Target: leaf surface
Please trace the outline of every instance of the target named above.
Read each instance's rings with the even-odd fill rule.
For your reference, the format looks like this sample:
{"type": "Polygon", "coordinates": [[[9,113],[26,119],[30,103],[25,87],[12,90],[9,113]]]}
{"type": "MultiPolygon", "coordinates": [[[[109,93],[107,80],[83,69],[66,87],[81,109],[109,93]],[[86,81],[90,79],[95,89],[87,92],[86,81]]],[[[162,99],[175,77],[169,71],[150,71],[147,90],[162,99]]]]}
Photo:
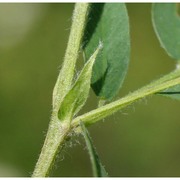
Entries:
{"type": "Polygon", "coordinates": [[[179,17],[177,9],[178,7],[176,3],[153,3],[152,8],[152,16],[153,26],[156,34],[161,45],[165,50],[169,56],[177,60],[180,60],[180,17],[179,17]]]}
{"type": "Polygon", "coordinates": [[[90,136],[88,131],[83,122],[80,122],[82,131],[82,133],[84,137],[86,144],[89,154],[92,166],[93,173],[94,177],[107,177],[108,175],[104,167],[101,163],[95,148],[93,144],[90,136]]]}
{"type": "Polygon", "coordinates": [[[96,95],[100,97],[101,99],[110,100],[116,95],[121,87],[128,69],[129,60],[130,52],[130,44],[129,25],[129,21],[127,12],[126,7],[124,3],[92,3],[88,21],[85,31],[85,34],[83,42],[84,42],[84,47],[83,45],[85,61],[87,61],[93,52],[98,43],[102,41],[103,47],[102,52],[98,54],[97,59],[93,68],[93,71],[91,85],[96,95]]]}

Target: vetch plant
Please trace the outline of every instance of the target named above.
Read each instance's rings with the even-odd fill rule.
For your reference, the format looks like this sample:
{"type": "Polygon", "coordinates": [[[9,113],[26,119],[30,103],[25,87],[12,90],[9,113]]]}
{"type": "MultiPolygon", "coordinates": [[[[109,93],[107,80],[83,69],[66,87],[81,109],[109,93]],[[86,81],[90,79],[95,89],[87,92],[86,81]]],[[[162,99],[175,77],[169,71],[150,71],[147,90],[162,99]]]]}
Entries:
{"type": "Polygon", "coordinates": [[[130,56],[130,38],[128,14],[124,3],[77,3],[74,10],[71,29],[67,48],[63,64],[53,91],[52,115],[45,141],[39,158],[32,176],[35,177],[43,177],[48,176],[55,160],[57,153],[61,153],[64,145],[71,136],[72,132],[76,134],[83,134],[90,157],[94,176],[100,177],[108,175],[100,161],[97,153],[86,127],[93,124],[98,121],[101,120],[141,99],[151,95],[161,95],[177,99],[180,99],[180,71],[178,58],[180,58],[180,46],[179,35],[180,31],[179,20],[176,4],[166,3],[152,4],[152,20],[154,29],[161,45],[170,56],[176,59],[176,69],[159,79],[153,81],[149,84],[117,100],[113,101],[123,84],[124,79],[127,73],[130,56]],[[90,87],[92,87],[99,100],[99,104],[97,108],[80,116],[78,113],[84,105],[89,95],[90,87]],[[85,63],[75,82],[73,81],[76,62],[81,51],[84,55],[85,63]]]}

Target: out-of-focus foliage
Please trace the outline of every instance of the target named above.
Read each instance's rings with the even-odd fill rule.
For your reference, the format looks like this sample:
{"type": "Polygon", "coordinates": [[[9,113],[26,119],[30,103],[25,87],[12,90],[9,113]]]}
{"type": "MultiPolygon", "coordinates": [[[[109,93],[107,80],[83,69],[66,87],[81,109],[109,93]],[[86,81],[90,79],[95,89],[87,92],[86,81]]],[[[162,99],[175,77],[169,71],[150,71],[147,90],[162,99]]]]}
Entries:
{"type": "Polygon", "coordinates": [[[152,16],[153,26],[156,33],[158,39],[161,45],[165,50],[168,55],[177,60],[179,60],[180,58],[180,51],[179,53],[180,45],[180,22],[178,10],[179,7],[175,4],[177,3],[153,3],[152,8],[152,16]]]}
{"type": "MultiPolygon", "coordinates": [[[[40,152],[48,125],[51,113],[52,92],[62,61],[67,43],[71,21],[71,16],[73,8],[73,4],[23,4],[15,4],[9,5],[0,3],[0,10],[5,14],[0,14],[0,32],[5,34],[0,42],[0,176],[30,176],[40,152]],[[7,21],[1,19],[7,17],[7,21]]],[[[98,153],[110,176],[180,176],[180,149],[179,138],[180,134],[179,107],[179,102],[165,97],[154,96],[137,103],[108,118],[103,122],[96,124],[89,128],[92,137],[98,153]]],[[[151,4],[128,4],[127,5],[130,20],[131,40],[132,44],[131,61],[126,79],[119,97],[128,93],[171,71],[174,67],[174,61],[172,61],[160,46],[152,27],[151,18],[151,4]]],[[[84,149],[85,145],[81,138],[74,138],[73,143],[69,143],[60,157],[52,176],[91,176],[91,169],[87,153],[84,149]]],[[[88,104],[80,113],[86,112],[96,107],[97,103],[94,93],[91,90],[91,96],[88,100],[88,104]]],[[[79,58],[78,67],[82,66],[83,60],[79,58]]]]}
{"type": "MultiPolygon", "coordinates": [[[[169,56],[173,58],[173,59],[180,60],[180,50],[179,52],[180,46],[180,24],[179,13],[178,11],[179,5],[175,3],[153,3],[152,8],[152,20],[154,29],[158,39],[161,45],[169,56]]],[[[179,100],[180,98],[180,85],[177,85],[164,91],[162,95],[166,95],[164,96],[169,97],[179,100]]]]}

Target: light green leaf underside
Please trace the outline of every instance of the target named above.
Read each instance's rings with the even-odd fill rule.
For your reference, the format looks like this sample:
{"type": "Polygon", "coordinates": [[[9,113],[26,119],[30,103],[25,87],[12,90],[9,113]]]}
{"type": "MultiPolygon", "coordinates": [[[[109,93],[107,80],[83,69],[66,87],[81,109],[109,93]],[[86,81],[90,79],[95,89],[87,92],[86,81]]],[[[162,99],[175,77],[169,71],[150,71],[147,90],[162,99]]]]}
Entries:
{"type": "Polygon", "coordinates": [[[164,91],[159,94],[162,95],[166,97],[169,97],[173,99],[180,100],[180,85],[177,85],[164,91]]]}
{"type": "Polygon", "coordinates": [[[90,86],[92,72],[92,68],[97,55],[99,51],[102,48],[99,44],[99,46],[89,60],[85,65],[81,72],[76,81],[72,87],[69,91],[65,96],[61,104],[58,114],[58,118],[63,121],[63,120],[68,119],[72,119],[73,116],[78,113],[85,103],[88,97],[90,86]]]}
{"type": "Polygon", "coordinates": [[[179,60],[180,58],[180,18],[177,12],[177,8],[178,8],[176,3],[153,3],[152,8],[152,16],[153,26],[156,34],[159,40],[162,47],[164,48],[168,55],[175,59],[179,60]]]}
{"type": "Polygon", "coordinates": [[[82,131],[82,133],[84,137],[86,144],[89,154],[92,166],[93,173],[94,177],[107,177],[108,175],[105,169],[102,165],[99,158],[95,148],[93,144],[90,136],[87,129],[86,128],[83,122],[80,122],[82,131]]]}
{"type": "MultiPolygon", "coordinates": [[[[176,85],[170,88],[164,90],[164,91],[158,92],[155,94],[159,95],[162,95],[166,97],[169,97],[173,99],[180,100],[180,85],[178,85],[180,84],[176,85]]],[[[172,79],[180,77],[180,70],[179,68],[175,68],[177,69],[159,79],[158,83],[159,85],[159,81],[161,82],[165,82],[167,79],[167,77],[171,79],[172,79]]]]}
{"type": "Polygon", "coordinates": [[[127,72],[129,62],[130,50],[129,20],[125,4],[123,3],[92,3],[91,8],[83,42],[84,42],[84,46],[85,62],[90,57],[98,43],[101,41],[103,45],[103,50],[98,54],[97,59],[93,68],[93,71],[91,84],[93,89],[97,96],[98,96],[102,99],[111,100],[118,92],[121,87],[127,72]]]}

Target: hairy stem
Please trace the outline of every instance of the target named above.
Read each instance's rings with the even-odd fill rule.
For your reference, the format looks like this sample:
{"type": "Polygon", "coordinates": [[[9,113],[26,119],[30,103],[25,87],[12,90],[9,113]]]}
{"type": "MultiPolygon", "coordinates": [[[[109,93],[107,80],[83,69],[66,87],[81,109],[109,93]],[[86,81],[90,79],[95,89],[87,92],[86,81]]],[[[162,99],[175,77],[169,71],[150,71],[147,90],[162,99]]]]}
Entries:
{"type": "Polygon", "coordinates": [[[64,121],[63,122],[59,120],[57,114],[63,98],[70,88],[72,84],[72,80],[74,75],[75,64],[78,57],[80,46],[83,35],[86,22],[87,15],[88,13],[89,3],[77,3],[74,10],[70,35],[66,52],[62,68],[58,77],[53,93],[53,108],[51,120],[46,137],[41,153],[32,176],[35,177],[44,177],[48,176],[51,167],[58,151],[62,149],[64,142],[69,133],[70,129],[70,120],[64,121]]]}
{"type": "Polygon", "coordinates": [[[62,126],[62,125],[59,120],[53,120],[55,121],[51,121],[49,127],[47,135],[39,158],[34,171],[32,177],[44,177],[48,176],[51,168],[56,157],[57,152],[61,151],[65,140],[65,138],[67,138],[69,131],[69,126],[62,126]]]}
{"type": "Polygon", "coordinates": [[[53,95],[53,110],[57,112],[64,96],[70,88],[71,86],[74,75],[75,65],[76,61],[78,57],[82,38],[84,33],[84,28],[85,28],[88,11],[89,7],[89,3],[76,3],[73,15],[73,21],[69,38],[68,44],[65,55],[64,61],[55,86],[54,88],[53,95]]]}
{"type": "Polygon", "coordinates": [[[48,176],[51,167],[55,159],[57,152],[62,150],[62,148],[69,134],[75,127],[79,126],[81,120],[86,124],[92,124],[110,115],[140,99],[179,84],[180,84],[180,70],[179,68],[175,71],[169,74],[130,94],[121,99],[100,107],[76,118],[72,122],[71,120],[61,121],[59,120],[57,115],[61,104],[64,97],[71,87],[74,74],[75,64],[78,57],[81,40],[82,39],[87,17],[89,5],[88,3],[77,3],[73,15],[73,20],[70,35],[66,52],[62,68],[58,77],[53,93],[53,108],[51,120],[43,147],[39,158],[32,176],[35,177],[44,177],[48,176]]]}
{"type": "Polygon", "coordinates": [[[121,99],[108,104],[101,107],[97,109],[91,111],[83,115],[79,116],[72,121],[72,126],[74,127],[79,126],[79,122],[82,121],[87,125],[93,124],[94,123],[110,115],[140,99],[144,98],[157,92],[162,91],[173,86],[180,84],[180,70],[177,70],[157,80],[138,90],[128,95],[121,99]]]}

